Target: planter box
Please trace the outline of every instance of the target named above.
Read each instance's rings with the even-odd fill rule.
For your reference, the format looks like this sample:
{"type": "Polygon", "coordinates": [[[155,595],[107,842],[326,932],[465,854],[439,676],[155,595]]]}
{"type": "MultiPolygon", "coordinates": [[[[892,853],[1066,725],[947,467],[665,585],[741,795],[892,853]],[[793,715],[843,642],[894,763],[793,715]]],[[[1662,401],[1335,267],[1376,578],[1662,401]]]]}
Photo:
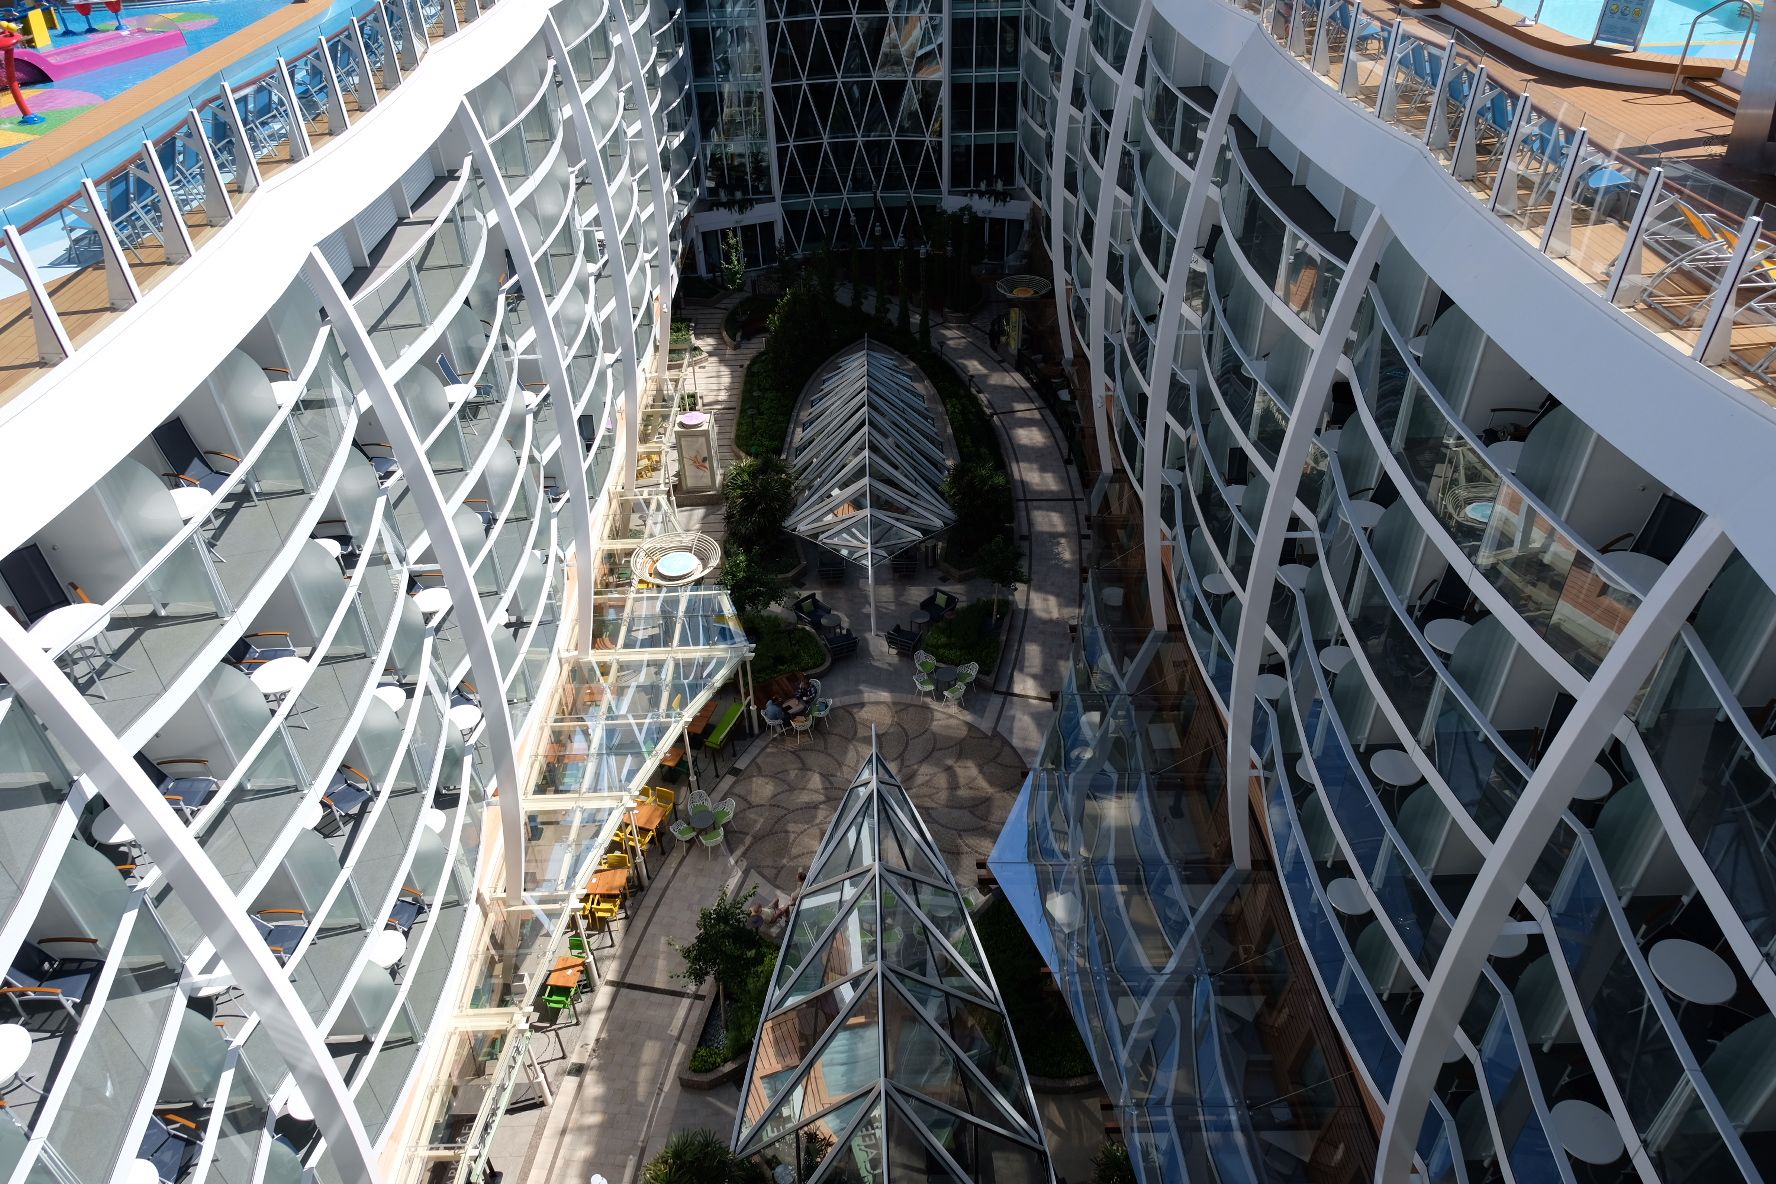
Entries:
{"type": "MultiPolygon", "coordinates": [[[[689,1068],[690,1060],[697,1049],[695,1045],[686,1050],[677,1079],[682,1088],[700,1091],[707,1091],[735,1081],[743,1074],[747,1063],[744,1057],[727,1062],[713,1070],[705,1072],[694,1072],[689,1068]]],[[[695,1022],[690,1028],[699,1033],[703,1031],[709,1015],[715,1004],[717,996],[713,990],[709,997],[695,1013],[695,1022]]]]}

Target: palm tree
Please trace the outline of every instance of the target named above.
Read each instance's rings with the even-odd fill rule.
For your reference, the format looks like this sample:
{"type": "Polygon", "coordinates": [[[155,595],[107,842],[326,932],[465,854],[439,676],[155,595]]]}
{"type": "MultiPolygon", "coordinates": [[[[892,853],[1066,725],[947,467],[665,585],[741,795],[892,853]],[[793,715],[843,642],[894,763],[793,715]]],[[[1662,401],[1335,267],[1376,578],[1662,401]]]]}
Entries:
{"type": "Polygon", "coordinates": [[[642,1173],[642,1184],[761,1184],[769,1178],[755,1161],[734,1155],[725,1140],[707,1129],[690,1129],[673,1132],[657,1154],[649,1161],[642,1173]]]}

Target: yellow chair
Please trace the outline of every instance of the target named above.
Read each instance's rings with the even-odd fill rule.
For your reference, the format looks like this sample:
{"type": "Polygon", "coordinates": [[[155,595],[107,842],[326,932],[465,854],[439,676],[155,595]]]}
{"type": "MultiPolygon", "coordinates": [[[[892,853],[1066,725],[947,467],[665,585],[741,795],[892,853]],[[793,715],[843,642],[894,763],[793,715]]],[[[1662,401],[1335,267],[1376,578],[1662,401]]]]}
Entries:
{"type": "Polygon", "coordinates": [[[676,800],[676,795],[674,790],[668,787],[660,786],[649,786],[643,792],[647,798],[656,804],[669,808],[673,806],[676,800]]]}
{"type": "Polygon", "coordinates": [[[632,864],[629,856],[623,853],[614,851],[606,853],[599,866],[604,870],[632,868],[632,864]]]}

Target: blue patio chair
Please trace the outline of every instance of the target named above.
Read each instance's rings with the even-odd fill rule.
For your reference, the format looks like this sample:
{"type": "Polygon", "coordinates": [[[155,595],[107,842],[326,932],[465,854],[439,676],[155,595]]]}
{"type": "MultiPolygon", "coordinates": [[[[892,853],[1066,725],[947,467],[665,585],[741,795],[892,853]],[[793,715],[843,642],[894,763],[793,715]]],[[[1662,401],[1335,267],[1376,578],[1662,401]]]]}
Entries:
{"type": "Polygon", "coordinates": [[[393,456],[392,445],[385,441],[354,441],[353,446],[371,465],[380,486],[386,488],[400,476],[400,466],[393,456]],[[381,453],[372,453],[370,449],[380,449],[381,453]]]}
{"type": "Polygon", "coordinates": [[[453,364],[447,354],[439,352],[434,359],[437,370],[448,386],[457,387],[472,387],[472,392],[462,405],[462,409],[476,411],[496,401],[492,385],[487,383],[472,383],[459,372],[453,364]]]}
{"type": "Polygon", "coordinates": [[[429,906],[420,890],[411,886],[403,886],[388,919],[388,926],[397,929],[404,935],[408,934],[416,922],[429,912],[429,906]]]}
{"type": "Polygon", "coordinates": [[[138,765],[165,799],[188,821],[220,787],[220,781],[209,774],[209,762],[203,758],[191,757],[162,758],[158,761],[138,752],[136,759],[138,765]],[[171,773],[162,766],[176,766],[181,772],[171,773]]]}
{"type": "Polygon", "coordinates": [[[309,926],[304,910],[288,908],[268,908],[259,910],[253,914],[253,918],[262,936],[280,964],[286,963],[309,926]]]}
{"type": "Polygon", "coordinates": [[[289,633],[284,631],[261,631],[245,635],[229,650],[226,660],[237,667],[245,668],[260,665],[282,657],[298,656],[297,650],[291,645],[289,633]]]}
{"type": "Polygon", "coordinates": [[[196,1122],[175,1114],[154,1114],[151,1119],[137,1158],[151,1162],[154,1166],[161,1184],[178,1184],[193,1165],[200,1149],[201,1131],[196,1122]]]}
{"type": "Polygon", "coordinates": [[[321,800],[321,804],[328,812],[340,831],[361,812],[374,795],[370,778],[365,772],[348,765],[342,765],[335,772],[321,800]]]}
{"type": "MultiPolygon", "coordinates": [[[[11,1000],[21,1016],[29,1003],[46,1002],[59,1005],[73,1018],[77,1019],[81,1008],[91,992],[104,964],[102,959],[93,957],[71,957],[51,955],[38,944],[27,940],[22,942],[5,976],[5,985],[0,988],[0,994],[11,1000]]],[[[96,947],[95,939],[70,937],[65,938],[47,937],[39,941],[53,944],[68,943],[96,947]]]]}

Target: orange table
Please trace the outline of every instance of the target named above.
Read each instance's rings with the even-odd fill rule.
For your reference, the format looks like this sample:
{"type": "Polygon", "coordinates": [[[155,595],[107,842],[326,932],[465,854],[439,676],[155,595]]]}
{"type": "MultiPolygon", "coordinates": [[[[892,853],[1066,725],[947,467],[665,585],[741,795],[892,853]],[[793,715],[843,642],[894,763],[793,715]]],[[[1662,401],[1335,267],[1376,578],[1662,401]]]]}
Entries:
{"type": "Polygon", "coordinates": [[[554,969],[545,981],[549,987],[574,987],[582,976],[585,959],[574,956],[563,956],[558,959],[554,969]]]}
{"type": "Polygon", "coordinates": [[[631,871],[625,867],[599,871],[588,880],[585,893],[592,896],[619,896],[626,889],[631,871]]]}
{"type": "Polygon", "coordinates": [[[666,819],[669,808],[658,803],[649,802],[638,806],[632,813],[632,825],[636,831],[657,830],[666,819]]]}
{"type": "Polygon", "coordinates": [[[706,729],[716,713],[717,703],[712,697],[688,722],[686,726],[688,732],[692,735],[700,737],[706,729]]]}

